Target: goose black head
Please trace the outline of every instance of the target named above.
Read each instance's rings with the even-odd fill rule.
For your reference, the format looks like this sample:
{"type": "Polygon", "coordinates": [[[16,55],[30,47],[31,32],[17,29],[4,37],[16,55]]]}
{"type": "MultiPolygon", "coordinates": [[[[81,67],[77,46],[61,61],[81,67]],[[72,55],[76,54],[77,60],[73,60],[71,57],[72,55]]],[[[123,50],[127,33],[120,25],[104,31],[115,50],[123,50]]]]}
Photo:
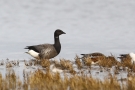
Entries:
{"type": "Polygon", "coordinates": [[[66,33],[59,29],[57,29],[54,33],[55,36],[58,36],[62,34],[66,34],[66,33]]]}

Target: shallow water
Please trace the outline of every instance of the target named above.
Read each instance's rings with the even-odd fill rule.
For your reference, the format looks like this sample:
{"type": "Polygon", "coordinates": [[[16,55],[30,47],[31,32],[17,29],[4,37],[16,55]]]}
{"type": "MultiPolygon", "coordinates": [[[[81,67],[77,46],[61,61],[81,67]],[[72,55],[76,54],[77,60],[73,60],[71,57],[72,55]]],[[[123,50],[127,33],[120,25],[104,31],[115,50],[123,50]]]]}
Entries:
{"type": "Polygon", "coordinates": [[[85,53],[97,52],[101,52],[107,55],[111,53],[117,55],[123,53],[135,52],[134,48],[135,46],[134,38],[135,38],[134,31],[135,33],[135,1],[133,0],[95,0],[97,1],[91,0],[56,0],[58,1],[52,0],[11,0],[13,1],[7,0],[1,0],[0,7],[0,59],[7,59],[5,58],[14,59],[28,59],[33,58],[25,53],[24,47],[28,45],[33,45],[45,43],[53,43],[53,33],[55,29],[60,28],[68,34],[60,36],[62,46],[62,50],[60,54],[55,58],[60,58],[73,59],[76,54],[85,53]]]}
{"type": "MultiPolygon", "coordinates": [[[[3,65],[0,65],[0,75],[1,73],[3,78],[4,78],[8,75],[12,74],[14,72],[17,77],[19,77],[19,78],[22,82],[24,81],[24,77],[28,75],[29,76],[34,75],[32,74],[37,73],[34,71],[41,70],[44,72],[46,72],[46,68],[44,68],[40,65],[36,64],[37,65],[34,65],[34,61],[30,61],[29,63],[29,60],[25,62],[23,61],[19,61],[19,65],[15,64],[17,65],[14,65],[13,62],[17,62],[16,60],[12,61],[6,60],[5,61],[3,65]],[[25,63],[30,64],[30,62],[33,62],[32,65],[26,66],[25,63]],[[8,67],[9,65],[8,64],[9,63],[13,66],[9,67],[8,67]]],[[[126,79],[128,80],[127,74],[128,74],[127,70],[123,71],[124,70],[119,70],[119,72],[118,72],[119,74],[115,74],[115,66],[114,66],[111,68],[106,68],[104,67],[100,68],[100,66],[95,64],[90,66],[92,67],[90,68],[87,67],[89,66],[83,66],[83,68],[79,69],[78,69],[76,64],[73,64],[74,67],[73,68],[74,71],[75,69],[76,75],[82,75],[83,72],[84,75],[91,76],[96,79],[103,81],[107,79],[110,79],[110,75],[114,77],[115,76],[119,82],[119,79],[126,79]],[[111,70],[106,70],[109,69],[111,70]]],[[[50,70],[51,73],[53,73],[51,74],[59,72],[60,74],[61,78],[63,78],[65,74],[66,75],[70,77],[73,76],[71,75],[73,74],[68,72],[70,71],[65,69],[65,70],[59,69],[58,67],[55,68],[56,70],[57,69],[57,71],[55,70],[54,71],[54,68],[51,67],[52,65],[51,63],[50,70]],[[58,71],[58,68],[59,70],[61,70],[61,72],[58,71]]],[[[0,63],[2,62],[1,60],[0,63]]]]}

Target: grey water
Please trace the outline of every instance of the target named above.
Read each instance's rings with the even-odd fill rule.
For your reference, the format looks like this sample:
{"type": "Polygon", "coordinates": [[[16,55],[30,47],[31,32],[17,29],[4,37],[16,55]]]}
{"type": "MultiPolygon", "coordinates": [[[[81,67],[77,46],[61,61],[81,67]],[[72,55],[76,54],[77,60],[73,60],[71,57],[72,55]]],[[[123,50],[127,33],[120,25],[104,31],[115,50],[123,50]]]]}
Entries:
{"type": "Polygon", "coordinates": [[[62,29],[67,34],[60,36],[60,40],[62,45],[62,49],[60,53],[56,58],[74,59],[75,55],[80,55],[81,53],[85,53],[100,52],[106,55],[110,55],[110,53],[115,54],[113,55],[118,55],[122,53],[126,53],[135,52],[135,0],[0,0],[0,59],[7,59],[5,58],[13,59],[28,59],[33,58],[26,54],[25,46],[30,45],[34,45],[46,43],[53,43],[54,41],[53,34],[56,29],[62,29]]]}

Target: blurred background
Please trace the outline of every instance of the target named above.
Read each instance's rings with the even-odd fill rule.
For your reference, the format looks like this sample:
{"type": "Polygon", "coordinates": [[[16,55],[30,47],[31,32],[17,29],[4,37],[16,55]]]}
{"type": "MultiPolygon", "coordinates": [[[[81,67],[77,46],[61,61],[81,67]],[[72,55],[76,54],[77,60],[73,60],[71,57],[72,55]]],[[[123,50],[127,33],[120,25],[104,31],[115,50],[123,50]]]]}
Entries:
{"type": "Polygon", "coordinates": [[[46,43],[54,43],[54,31],[57,29],[62,29],[66,34],[60,36],[60,40],[62,45],[62,49],[60,53],[56,58],[74,59],[75,55],[80,55],[81,53],[85,53],[100,52],[106,55],[110,55],[110,53],[117,55],[123,53],[135,52],[135,0],[0,0],[0,59],[7,59],[5,58],[14,59],[31,59],[32,57],[26,54],[25,46],[41,44],[46,43]]]}

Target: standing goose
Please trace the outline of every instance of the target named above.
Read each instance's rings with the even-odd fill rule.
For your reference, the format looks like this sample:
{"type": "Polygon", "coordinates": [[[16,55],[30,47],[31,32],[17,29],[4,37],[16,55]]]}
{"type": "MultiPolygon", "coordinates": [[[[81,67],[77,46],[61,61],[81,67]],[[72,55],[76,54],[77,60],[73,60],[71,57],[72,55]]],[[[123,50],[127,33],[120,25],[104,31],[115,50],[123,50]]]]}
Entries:
{"type": "Polygon", "coordinates": [[[67,34],[66,33],[59,29],[57,29],[54,33],[54,44],[43,44],[31,46],[26,46],[25,50],[26,49],[28,49],[28,52],[25,52],[31,55],[33,57],[37,59],[42,59],[40,60],[45,59],[49,59],[53,58],[59,54],[61,50],[61,46],[59,38],[59,35],[63,34],[67,34]]]}

